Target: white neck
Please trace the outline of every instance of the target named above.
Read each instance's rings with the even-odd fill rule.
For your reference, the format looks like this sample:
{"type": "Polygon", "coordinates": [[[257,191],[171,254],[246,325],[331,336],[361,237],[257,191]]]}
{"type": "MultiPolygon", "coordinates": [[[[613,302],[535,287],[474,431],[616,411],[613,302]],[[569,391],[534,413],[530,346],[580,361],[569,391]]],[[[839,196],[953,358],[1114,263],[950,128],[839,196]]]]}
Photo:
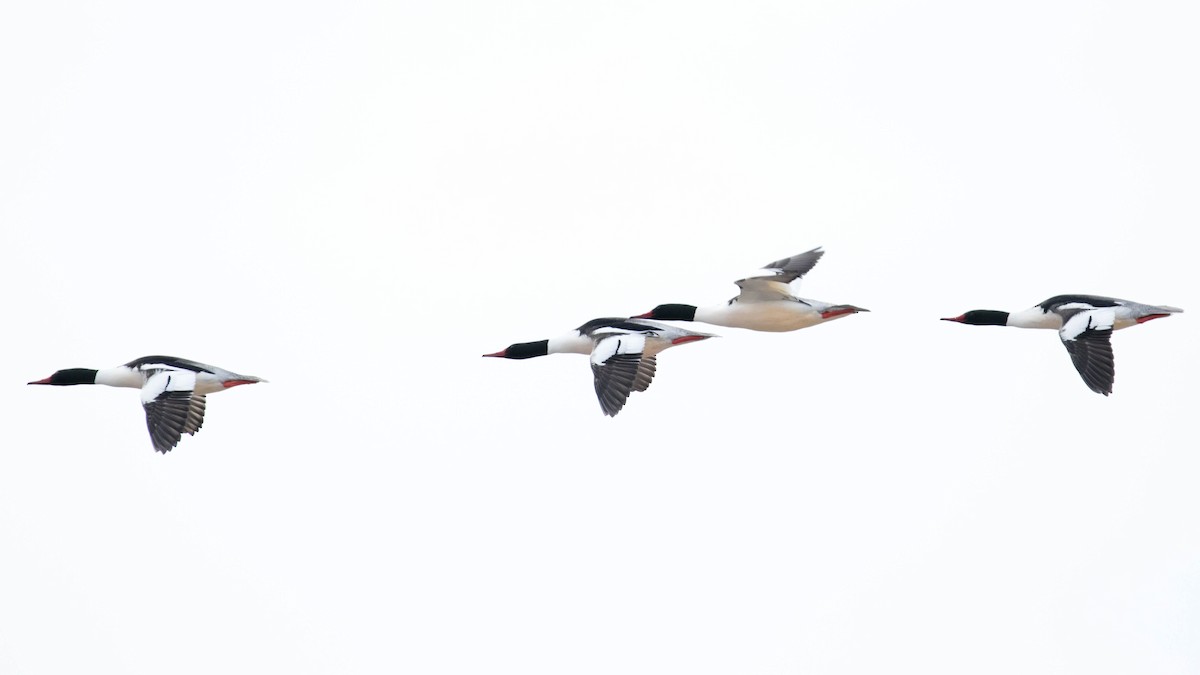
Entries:
{"type": "Polygon", "coordinates": [[[727,304],[718,305],[696,308],[695,315],[693,321],[729,327],[739,327],[734,323],[730,322],[732,315],[731,306],[727,304]]]}
{"type": "Polygon", "coordinates": [[[134,369],[124,366],[120,366],[115,368],[104,369],[98,370],[95,380],[95,384],[99,384],[116,387],[140,388],[143,386],[144,380],[142,373],[134,369]]]}
{"type": "Polygon", "coordinates": [[[1052,312],[1046,312],[1040,307],[1034,307],[1018,312],[1010,313],[1007,322],[1008,326],[1014,327],[1058,330],[1062,328],[1062,320],[1060,316],[1052,312]]]}
{"type": "Polygon", "coordinates": [[[574,353],[587,355],[591,353],[593,345],[593,340],[576,332],[554,338],[548,339],[548,346],[547,350],[548,354],[561,353],[574,353]]]}

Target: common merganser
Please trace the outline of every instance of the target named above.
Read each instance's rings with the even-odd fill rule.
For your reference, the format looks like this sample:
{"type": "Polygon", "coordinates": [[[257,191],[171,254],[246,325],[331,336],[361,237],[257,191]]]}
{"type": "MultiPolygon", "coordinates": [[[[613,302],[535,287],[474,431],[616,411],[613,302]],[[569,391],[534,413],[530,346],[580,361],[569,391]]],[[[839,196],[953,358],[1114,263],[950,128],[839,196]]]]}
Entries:
{"type": "Polygon", "coordinates": [[[992,310],[971,310],[957,317],[941,319],[972,325],[995,325],[1058,330],[1062,341],[1084,381],[1092,391],[1108,396],[1112,391],[1115,374],[1114,358],[1110,341],[1112,332],[1184,311],[1175,307],[1150,305],[1114,298],[1090,295],[1058,295],[1050,298],[1029,309],[1014,313],[992,310]]]}
{"type": "Polygon", "coordinates": [[[769,332],[785,332],[801,329],[867,310],[853,305],[829,303],[793,296],[790,283],[802,277],[820,260],[824,253],[819,247],[809,251],[770,263],[762,268],[769,274],[757,275],[735,281],[742,291],[725,304],[704,307],[682,304],[663,304],[646,313],[633,318],[686,321],[697,321],[717,325],[769,332]]]}
{"type": "Polygon", "coordinates": [[[196,434],[203,422],[207,394],[242,385],[267,381],[257,377],[242,375],[213,366],[169,356],[146,356],[117,367],[99,370],[79,368],[60,370],[48,377],[28,384],[66,386],[70,385],[99,384],[116,387],[139,388],[154,449],[164,454],[176,446],[183,433],[196,434]]]}
{"type": "Polygon", "coordinates": [[[482,356],[515,359],[526,359],[556,353],[570,353],[590,355],[596,393],[605,416],[614,416],[621,410],[632,391],[646,391],[656,373],[656,355],[666,348],[718,336],[681,329],[650,321],[616,318],[599,318],[588,322],[568,334],[555,338],[523,343],[515,343],[500,351],[482,356]]]}

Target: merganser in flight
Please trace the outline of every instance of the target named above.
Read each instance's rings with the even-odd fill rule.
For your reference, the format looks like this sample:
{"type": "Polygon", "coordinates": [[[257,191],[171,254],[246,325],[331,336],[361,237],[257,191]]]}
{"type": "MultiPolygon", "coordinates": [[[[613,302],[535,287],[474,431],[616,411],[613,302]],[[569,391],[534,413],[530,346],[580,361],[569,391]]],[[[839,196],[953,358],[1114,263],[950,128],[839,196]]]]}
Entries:
{"type": "Polygon", "coordinates": [[[1084,381],[1092,391],[1108,396],[1112,391],[1115,374],[1114,360],[1110,339],[1113,330],[1118,330],[1184,311],[1176,307],[1148,305],[1120,299],[1090,295],[1059,295],[1048,299],[1032,308],[1014,313],[992,310],[973,310],[957,317],[946,318],[942,320],[974,325],[991,325],[1051,329],[1058,330],[1062,341],[1084,381]]]}
{"type": "Polygon", "coordinates": [[[663,304],[646,313],[633,318],[701,322],[724,326],[771,332],[794,331],[867,310],[853,305],[827,303],[798,297],[792,294],[790,283],[800,278],[814,267],[824,253],[819,247],[803,253],[772,262],[763,267],[767,274],[748,277],[735,282],[741,289],[740,293],[725,304],[705,307],[682,304],[663,304]]]}
{"type": "Polygon", "coordinates": [[[140,388],[149,431],[155,451],[165,454],[176,446],[183,433],[196,434],[203,422],[206,402],[205,395],[241,385],[267,381],[257,377],[237,374],[220,368],[184,359],[166,356],[146,356],[117,367],[99,370],[78,368],[57,371],[50,377],[27,384],[67,386],[65,385],[100,384],[116,387],[140,388]]]}
{"type": "Polygon", "coordinates": [[[632,391],[646,391],[656,373],[656,355],[669,347],[718,336],[690,331],[649,321],[617,318],[599,318],[588,322],[568,334],[556,338],[524,343],[515,343],[500,351],[482,356],[515,359],[526,359],[556,353],[570,353],[590,355],[596,393],[605,416],[615,416],[621,410],[632,391]]]}

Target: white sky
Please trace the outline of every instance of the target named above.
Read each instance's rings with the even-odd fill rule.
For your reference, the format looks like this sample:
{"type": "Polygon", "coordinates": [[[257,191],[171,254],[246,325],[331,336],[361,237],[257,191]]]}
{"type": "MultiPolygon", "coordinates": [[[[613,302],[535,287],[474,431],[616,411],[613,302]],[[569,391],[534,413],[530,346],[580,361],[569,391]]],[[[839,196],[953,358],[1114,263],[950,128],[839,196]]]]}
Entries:
{"type": "Polygon", "coordinates": [[[1200,174],[1199,10],[1194,2],[510,3],[8,2],[0,14],[0,273],[7,327],[0,380],[0,673],[541,673],[1188,674],[1200,671],[1200,550],[1195,242],[1200,174]],[[789,335],[718,329],[725,337],[664,353],[655,383],[613,420],[599,413],[586,360],[573,355],[514,362],[479,358],[513,342],[552,337],[597,316],[638,314],[661,302],[716,303],[736,293],[731,281],[757,265],[822,244],[829,253],[799,287],[802,295],[874,311],[789,335]],[[272,380],[210,398],[205,429],[165,458],[152,451],[136,392],[97,388],[25,387],[63,367],[108,367],[155,352],[187,357],[272,380]],[[1189,313],[1116,334],[1116,393],[1109,399],[1088,392],[1053,332],[964,327],[936,321],[975,308],[1021,310],[1054,294],[1084,292],[1183,306],[1189,313]]]}

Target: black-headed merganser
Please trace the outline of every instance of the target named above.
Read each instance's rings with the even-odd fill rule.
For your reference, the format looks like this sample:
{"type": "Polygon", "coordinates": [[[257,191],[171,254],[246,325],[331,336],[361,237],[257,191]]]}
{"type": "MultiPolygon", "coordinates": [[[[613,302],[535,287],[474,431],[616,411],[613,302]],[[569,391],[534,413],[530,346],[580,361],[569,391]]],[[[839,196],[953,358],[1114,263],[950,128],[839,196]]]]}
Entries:
{"type": "Polygon", "coordinates": [[[117,387],[139,388],[154,449],[165,454],[176,446],[184,433],[195,434],[203,423],[206,395],[241,385],[267,381],[257,377],[242,375],[216,367],[180,358],[165,356],[146,356],[117,367],[99,370],[79,368],[60,370],[49,377],[28,384],[69,386],[99,384],[117,387]]]}
{"type": "Polygon", "coordinates": [[[670,347],[717,336],[682,329],[649,321],[617,318],[599,318],[588,322],[564,336],[531,342],[512,344],[503,350],[482,356],[515,359],[526,359],[556,353],[570,353],[590,355],[596,393],[605,416],[615,416],[622,408],[631,392],[647,390],[655,374],[657,354],[670,347]]]}
{"type": "Polygon", "coordinates": [[[684,304],[663,304],[646,313],[633,318],[686,321],[696,321],[723,326],[770,332],[786,332],[805,328],[867,310],[853,305],[829,303],[798,297],[792,294],[791,282],[803,277],[819,260],[825,252],[818,248],[770,263],[763,268],[768,274],[752,276],[735,282],[741,289],[740,294],[722,305],[700,307],[684,304]]]}
{"type": "Polygon", "coordinates": [[[995,325],[1058,330],[1062,341],[1084,381],[1092,391],[1108,396],[1112,391],[1115,375],[1114,359],[1110,340],[1112,332],[1184,311],[1175,307],[1150,305],[1109,297],[1090,295],[1058,295],[1050,298],[1029,309],[1013,313],[994,310],[973,310],[956,317],[941,319],[972,325],[995,325]]]}

